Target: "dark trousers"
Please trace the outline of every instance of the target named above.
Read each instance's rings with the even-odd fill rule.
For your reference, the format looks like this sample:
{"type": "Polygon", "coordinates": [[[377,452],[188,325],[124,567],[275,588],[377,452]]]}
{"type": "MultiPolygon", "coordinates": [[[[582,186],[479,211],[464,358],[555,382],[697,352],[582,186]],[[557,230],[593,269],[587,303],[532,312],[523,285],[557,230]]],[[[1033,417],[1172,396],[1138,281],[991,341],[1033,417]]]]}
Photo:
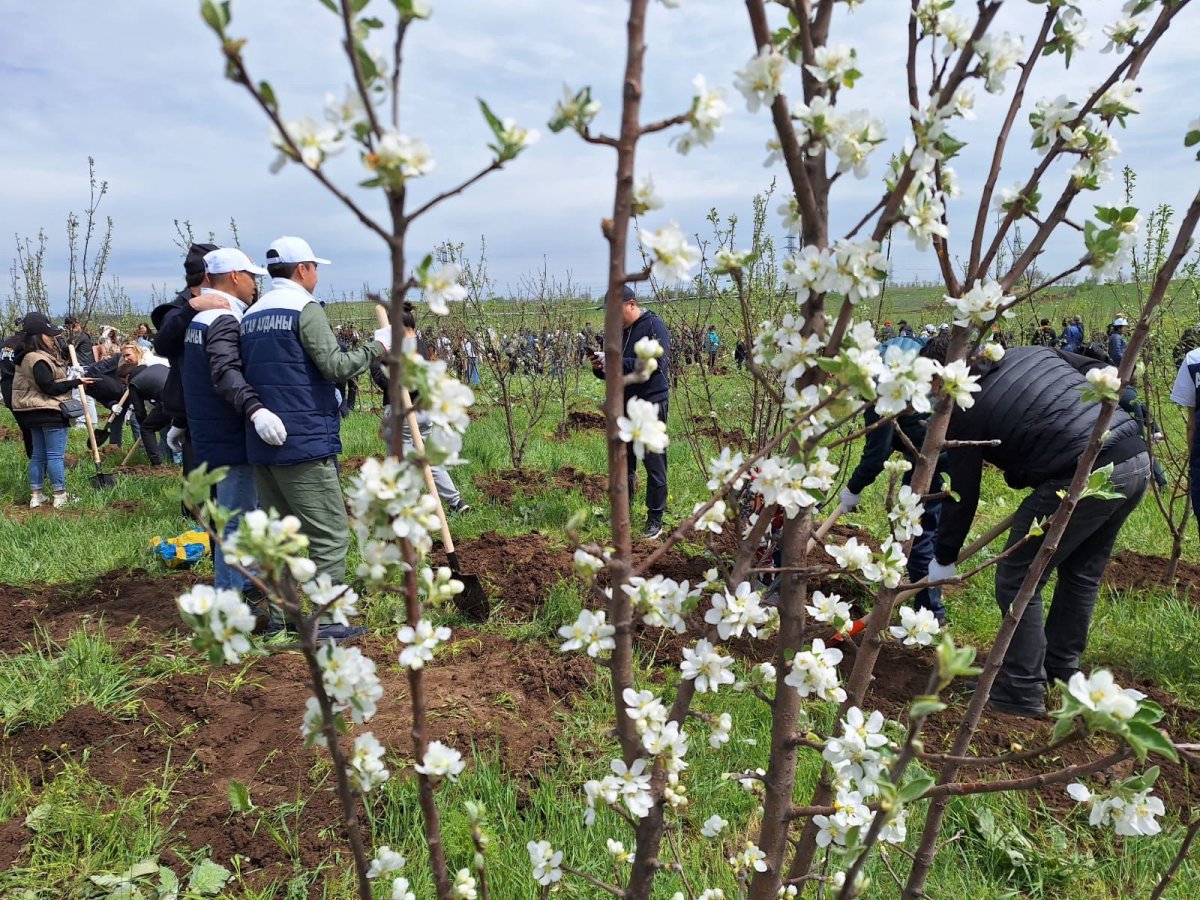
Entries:
{"type": "Polygon", "coordinates": [[[165,446],[165,433],[170,425],[170,419],[158,406],[154,406],[140,423],[142,443],[151,465],[161,465],[163,453],[169,454],[170,450],[165,446]]]}
{"type": "MultiPolygon", "coordinates": [[[[921,517],[922,534],[914,537],[908,558],[907,569],[911,581],[916,582],[927,577],[930,564],[933,559],[936,534],[940,520],[941,500],[935,500],[928,503],[921,517]]],[[[945,614],[941,587],[923,589],[914,599],[914,607],[918,609],[926,608],[942,619],[945,614]]]]}
{"type": "MultiPolygon", "coordinates": [[[[667,479],[667,457],[665,453],[652,453],[646,452],[643,462],[647,477],[646,503],[648,520],[661,522],[665,508],[668,494],[667,479]]],[[[628,489],[631,503],[636,489],[637,459],[630,445],[626,450],[628,473],[628,489]]],[[[664,399],[656,404],[659,421],[666,423],[667,419],[669,402],[664,399]]]]}
{"type": "MultiPolygon", "coordinates": [[[[1124,499],[1105,500],[1087,497],[1077,505],[1058,546],[1022,617],[1004,659],[1001,674],[991,693],[996,698],[1024,704],[1042,702],[1047,682],[1047,670],[1062,672],[1079,667],[1100,585],[1119,530],[1144,495],[1150,476],[1149,455],[1145,452],[1114,466],[1111,480],[1124,499]],[[1052,572],[1057,571],[1058,579],[1048,615],[1043,623],[1042,591],[1052,572]]],[[[995,577],[997,601],[1003,613],[1008,611],[1042,543],[1036,537],[998,564],[995,577]]],[[[1025,535],[1034,518],[1049,518],[1061,502],[1056,492],[1067,489],[1070,479],[1048,481],[1035,488],[1020,505],[1005,549],[1025,535]]]]}

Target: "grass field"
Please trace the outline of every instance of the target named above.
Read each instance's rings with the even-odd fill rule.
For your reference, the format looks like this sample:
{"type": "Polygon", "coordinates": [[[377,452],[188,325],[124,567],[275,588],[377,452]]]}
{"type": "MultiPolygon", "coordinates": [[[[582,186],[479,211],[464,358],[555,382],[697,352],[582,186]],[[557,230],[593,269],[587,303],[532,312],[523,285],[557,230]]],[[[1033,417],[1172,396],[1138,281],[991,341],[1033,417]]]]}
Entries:
{"type": "MultiPolygon", "coordinates": [[[[170,575],[149,554],[150,538],[181,533],[176,478],[136,470],[106,493],[93,491],[82,432],[72,431],[69,452],[79,458],[68,479],[80,502],[66,512],[27,511],[23,454],[13,432],[0,445],[0,596],[14,626],[0,639],[0,898],[118,897],[103,880],[153,858],[133,880],[145,898],[177,876],[187,897],[210,896],[204,873],[219,864],[231,877],[215,888],[224,897],[352,897],[352,878],[324,756],[299,746],[299,722],[307,690],[298,656],[285,654],[212,670],[192,654],[185,635],[175,632],[173,600],[191,576],[170,575]],[[235,813],[228,797],[233,781],[247,785],[254,809],[235,813]]],[[[554,415],[540,426],[524,467],[545,474],[545,485],[518,490],[507,504],[490,499],[475,483],[508,467],[502,414],[484,403],[466,436],[463,465],[452,472],[472,510],[452,524],[465,564],[480,563],[497,612],[480,628],[450,618],[456,638],[431,667],[431,730],[468,753],[468,771],[438,793],[452,869],[470,865],[472,851],[464,800],[482,800],[488,809],[489,871],[493,898],[536,898],[525,842],[545,837],[567,852],[567,861],[600,878],[612,877],[604,839],[631,840],[619,819],[601,812],[593,829],[584,829],[582,781],[598,776],[613,752],[606,673],[586,659],[558,654],[555,630],[578,613],[584,592],[562,561],[567,520],[580,508],[590,510],[584,533],[604,538],[606,504],[552,479],[568,467],[595,475],[605,470],[603,433],[590,428],[554,436],[554,415]]],[[[1200,793],[1183,770],[1163,776],[1168,809],[1163,839],[1121,839],[1091,828],[1060,787],[1022,796],[990,795],[955,800],[927,892],[934,898],[1146,896],[1169,864],[1200,793]]],[[[1126,682],[1170,696],[1175,737],[1200,741],[1200,583],[1183,584],[1102,591],[1085,666],[1111,666],[1126,682]]],[[[686,826],[674,841],[689,885],[737,892],[726,858],[755,823],[755,797],[720,773],[765,764],[770,724],[766,709],[750,695],[724,693],[703,703],[704,711],[735,713],[734,740],[717,751],[694,739],[686,826]],[[717,844],[699,836],[699,824],[716,812],[734,826],[717,844]]],[[[381,596],[365,612],[374,635],[363,645],[379,665],[388,693],[372,729],[389,747],[389,767],[397,773],[412,764],[402,672],[395,663],[395,603],[381,596]]],[[[393,776],[365,807],[372,843],[403,851],[417,897],[432,896],[413,779],[393,776]]],[[[947,597],[955,640],[987,648],[1000,620],[986,574],[947,597]]],[[[668,519],[683,517],[706,494],[679,410],[673,407],[668,519]]],[[[1148,557],[1168,554],[1171,540],[1149,499],[1124,526],[1118,549],[1148,557]]],[[[678,645],[650,632],[639,641],[638,678],[659,690],[675,681],[678,645]]],[[[1060,315],[1078,311],[1094,323],[1133,302],[1130,294],[1098,286],[1064,299],[1060,315]]],[[[919,830],[920,820],[910,822],[910,844],[872,862],[870,896],[894,896],[919,830]]],[[[377,414],[359,411],[343,424],[344,461],[381,452],[377,414]]],[[[1004,517],[1020,499],[991,472],[975,531],[1004,517]]],[[[988,719],[982,730],[1001,750],[1036,740],[1044,726],[988,719]]],[[[922,320],[935,291],[891,291],[889,317],[922,320]]],[[[885,533],[880,483],[848,521],[877,538],[885,533]]],[[[920,677],[928,658],[898,651],[885,659],[896,680],[920,677]]],[[[706,569],[703,547],[690,545],[669,558],[672,574],[706,569]]],[[[1200,894],[1200,871],[1189,861],[1166,895],[1184,899],[1200,894]]],[[[572,402],[578,409],[598,410],[603,385],[587,376],[572,402]]],[[[742,382],[733,374],[714,380],[723,407],[737,408],[742,382]]],[[[818,754],[804,752],[797,800],[806,797],[818,773],[818,754]]],[[[931,725],[930,744],[945,737],[962,708],[959,701],[931,725]]],[[[899,696],[882,679],[871,695],[890,710],[899,696]]],[[[683,889],[679,875],[663,872],[655,897],[683,889]]],[[[1185,538],[1184,562],[1200,563],[1194,525],[1185,538]]],[[[562,891],[569,897],[596,897],[595,889],[573,880],[562,891]]],[[[815,702],[809,712],[818,725],[829,722],[833,707],[815,702]]],[[[1182,418],[1162,422],[1170,441],[1182,440],[1182,418]]],[[[211,577],[205,561],[190,575],[211,577]]],[[[1125,556],[1133,578],[1140,557],[1125,556]]],[[[1179,311],[1167,332],[1190,317],[1179,311]]]]}

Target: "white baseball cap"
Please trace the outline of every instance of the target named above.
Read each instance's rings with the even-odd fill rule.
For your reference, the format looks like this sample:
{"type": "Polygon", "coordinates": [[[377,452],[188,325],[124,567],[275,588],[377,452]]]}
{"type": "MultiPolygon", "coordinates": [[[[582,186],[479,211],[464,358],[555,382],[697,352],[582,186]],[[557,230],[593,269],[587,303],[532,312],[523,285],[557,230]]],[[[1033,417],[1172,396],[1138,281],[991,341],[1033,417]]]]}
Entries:
{"type": "Polygon", "coordinates": [[[237,272],[247,272],[257,275],[267,275],[266,269],[255,265],[244,252],[236,248],[219,248],[208,253],[203,257],[205,270],[209,275],[237,272]]]}
{"type": "Polygon", "coordinates": [[[323,265],[331,265],[331,260],[316,257],[307,241],[301,238],[292,236],[283,236],[274,241],[270,246],[265,254],[267,265],[282,263],[292,264],[306,262],[311,262],[323,265]]]}
{"type": "Polygon", "coordinates": [[[1113,323],[1113,327],[1128,326],[1128,321],[1123,317],[1117,317],[1113,323]]]}

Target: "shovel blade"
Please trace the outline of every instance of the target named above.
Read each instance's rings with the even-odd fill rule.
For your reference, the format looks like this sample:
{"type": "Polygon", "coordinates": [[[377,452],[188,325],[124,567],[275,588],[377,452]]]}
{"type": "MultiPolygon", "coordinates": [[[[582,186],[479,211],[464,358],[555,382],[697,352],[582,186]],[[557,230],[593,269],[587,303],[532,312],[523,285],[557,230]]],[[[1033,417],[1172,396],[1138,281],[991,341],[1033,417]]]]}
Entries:
{"type": "Polygon", "coordinates": [[[93,488],[100,489],[108,489],[116,487],[117,483],[116,477],[107,473],[98,472],[90,478],[90,482],[93,488]]]}
{"type": "Polygon", "coordinates": [[[488,596],[478,576],[453,571],[453,577],[462,582],[464,586],[464,590],[454,598],[454,602],[459,611],[470,620],[477,622],[483,622],[487,620],[490,614],[490,604],[488,596]]]}
{"type": "Polygon", "coordinates": [[[97,447],[104,445],[111,438],[111,429],[108,427],[98,429],[94,430],[94,434],[97,447]]]}

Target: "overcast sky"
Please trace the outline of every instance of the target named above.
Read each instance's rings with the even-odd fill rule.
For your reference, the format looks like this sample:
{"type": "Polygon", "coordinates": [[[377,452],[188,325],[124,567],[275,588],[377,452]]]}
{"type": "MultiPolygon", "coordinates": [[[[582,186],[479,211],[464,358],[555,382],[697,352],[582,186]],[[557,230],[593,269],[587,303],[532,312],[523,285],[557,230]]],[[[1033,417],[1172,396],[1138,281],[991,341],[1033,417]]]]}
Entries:
{"type": "MultiPolygon", "coordinates": [[[[86,206],[88,155],[110,188],[101,210],[115,220],[111,267],[140,308],[149,304],[151,286],[180,286],[181,260],[172,221],[188,219],[199,236],[229,241],[229,218],[236,218],[243,247],[257,259],[280,234],[299,234],[336,265],[322,271],[321,294],[384,285],[387,271],[385,247],[298,165],[271,175],[267,122],[246,92],[225,79],[216,39],[199,18],[197,1],[61,0],[43,4],[0,0],[7,26],[0,32],[0,80],[7,112],[0,148],[0,259],[12,258],[14,236],[48,232],[47,279],[56,311],[66,306],[66,215],[86,206]]],[[[437,170],[410,189],[416,203],[486,165],[488,132],[475,104],[478,95],[498,113],[542,130],[542,140],[521,158],[429,216],[410,232],[411,255],[421,255],[443,240],[462,242],[473,252],[484,235],[490,269],[500,291],[517,290],[523,276],[545,264],[553,275],[596,289],[604,280],[606,249],[597,224],[611,210],[615,154],[568,134],[550,135],[544,125],[564,83],[591,86],[603,106],[597,130],[616,131],[627,3],[611,0],[433,0],[434,17],[410,30],[403,79],[403,130],[426,141],[437,160],[437,170]]],[[[646,217],[651,229],[675,218],[687,233],[707,232],[707,210],[739,214],[748,230],[750,198],[783,172],[761,167],[771,126],[766,114],[749,115],[731,80],[754,50],[744,4],[730,0],[686,0],[678,11],[650,5],[644,120],[685,110],[695,73],[725,87],[732,113],[714,145],[682,157],[668,146],[669,135],[654,135],[640,144],[638,172],[652,174],[667,207],[646,217]]],[[[1182,145],[1184,125],[1200,113],[1196,103],[1196,11],[1188,10],[1152,56],[1140,79],[1143,113],[1117,134],[1125,163],[1137,170],[1139,205],[1186,204],[1200,182],[1200,166],[1182,145]]],[[[326,92],[343,93],[349,77],[338,43],[338,20],[315,0],[234,0],[232,33],[249,39],[246,56],[253,77],[271,80],[286,118],[321,115],[326,92]]],[[[868,0],[854,14],[839,13],[836,38],[857,48],[864,77],[839,103],[868,108],[885,120],[891,138],[865,180],[839,180],[832,201],[834,231],[847,229],[879,196],[882,166],[903,138],[906,1],[868,0]]],[[[1027,100],[1064,93],[1076,97],[1105,77],[1115,57],[1101,54],[1101,28],[1119,15],[1120,0],[1083,3],[1094,39],[1066,71],[1060,55],[1041,62],[1027,100]]],[[[966,198],[951,207],[954,252],[964,254],[969,199],[977,195],[1006,98],[998,99],[979,91],[976,121],[958,125],[955,134],[974,143],[956,164],[966,198]]],[[[935,277],[935,261],[899,240],[893,255],[895,278],[935,277]]],[[[345,152],[327,170],[373,211],[382,211],[376,195],[350,187],[363,176],[356,153],[345,152]]],[[[1027,175],[1036,157],[1028,148],[1029,123],[1021,117],[1001,185],[1027,175]]],[[[1044,7],[1011,0],[1001,14],[1000,27],[1032,38],[1044,7]]],[[[1080,255],[1079,235],[1067,234],[1053,244],[1043,268],[1065,267],[1080,255]]],[[[1078,216],[1121,198],[1120,177],[1076,206],[1078,216]]],[[[783,226],[772,211],[771,228],[782,239],[783,226]]],[[[787,94],[800,96],[794,73],[787,94]]],[[[1056,168],[1055,193],[1065,176],[1056,168]]],[[[975,6],[959,0],[964,16],[975,6]]]]}

